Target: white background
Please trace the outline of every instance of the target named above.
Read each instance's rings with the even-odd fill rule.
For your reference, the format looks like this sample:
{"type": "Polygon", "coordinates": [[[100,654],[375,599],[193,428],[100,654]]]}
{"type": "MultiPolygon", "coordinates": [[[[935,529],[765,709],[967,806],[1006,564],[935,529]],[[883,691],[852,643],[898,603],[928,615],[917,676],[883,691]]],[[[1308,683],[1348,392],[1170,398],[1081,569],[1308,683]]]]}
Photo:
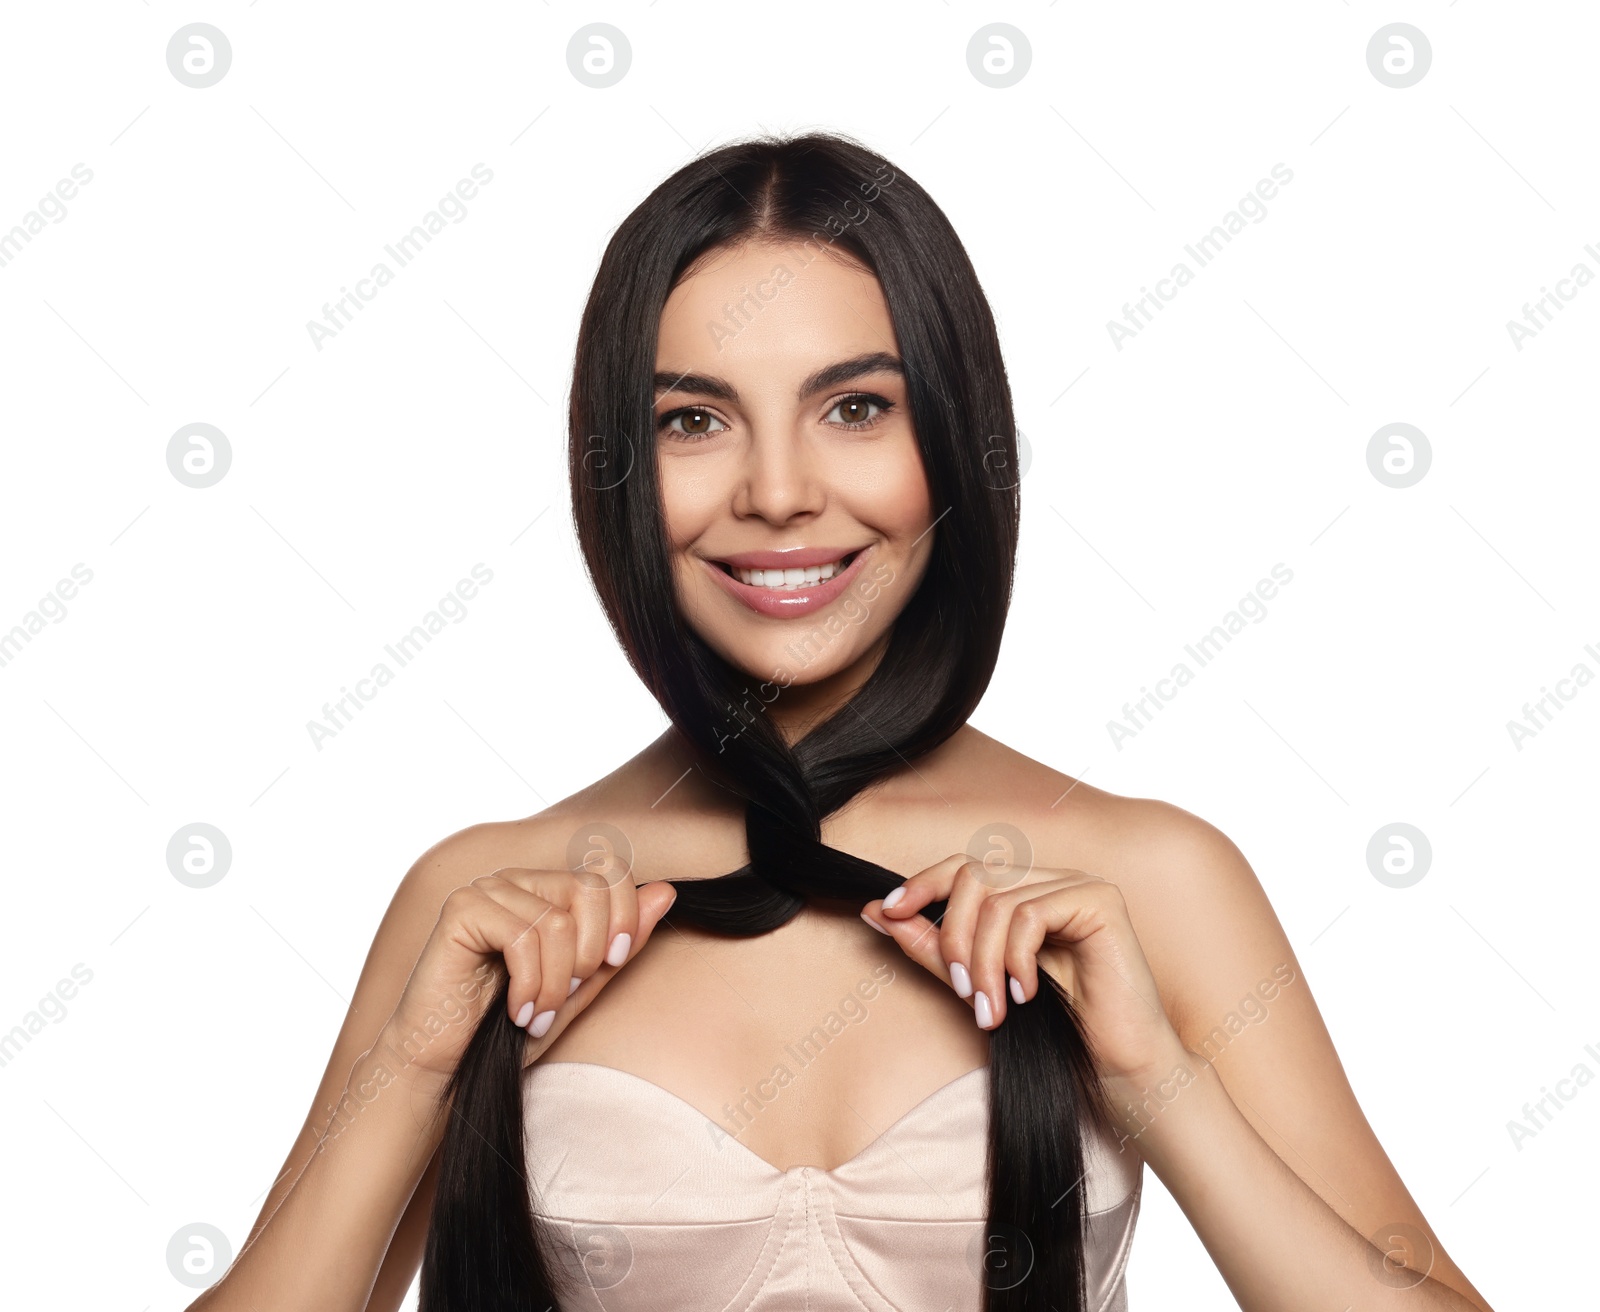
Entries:
{"type": "MultiPolygon", "coordinates": [[[[10,1306],[181,1309],[194,1295],[168,1273],[167,1241],[195,1221],[217,1226],[237,1250],[305,1113],[383,906],[418,853],[465,824],[533,813],[615,767],[666,723],[624,662],[584,579],[566,509],[563,414],[578,313],[608,234],[648,190],[697,151],[753,131],[828,127],[856,135],[926,187],[961,233],[999,318],[1021,426],[1029,440],[1019,581],[1002,660],[974,724],[1027,754],[1117,793],[1166,798],[1214,822],[1240,845],[1271,895],[1373,1126],[1443,1242],[1498,1310],[1590,1299],[1600,1086],[1587,1084],[1519,1148],[1506,1124],[1581,1063],[1600,1075],[1600,1014],[1593,983],[1597,683],[1518,749],[1505,726],[1580,662],[1600,674],[1600,613],[1593,586],[1598,286],[1584,288],[1519,351],[1505,325],[1581,261],[1600,274],[1593,62],[1600,26],[1590,6],[1368,5],[819,4],[335,6],[152,3],[9,7],[0,52],[0,233],[83,162],[94,179],[0,269],[4,485],[0,633],[82,562],[94,577],[0,672],[6,902],[0,1034],[25,1018],[76,964],[93,976],[0,1070],[8,1143],[3,1301],[10,1306]],[[494,572],[467,612],[319,751],[305,728],[478,562],[494,572]],[[305,326],[480,162],[494,181],[335,338],[317,350],[305,326]],[[1294,577],[1246,631],[1119,751],[1107,725],[1280,561],[1294,577]],[[1280,162],[1294,175],[1254,222],[1119,351],[1106,326],[1280,162]],[[221,828],[234,856],[220,884],[194,890],[168,873],[168,839],[195,820],[221,828]],[[233,62],[218,84],[193,90],[168,72],[168,39],[195,20],[225,31],[233,62]],[[196,421],[225,432],[233,463],[214,487],[190,489],[167,471],[168,439],[196,421]],[[598,90],[568,72],[568,39],[591,21],[620,27],[633,51],[627,76],[598,90]],[[1368,39],[1397,20],[1426,32],[1433,63],[1412,87],[1389,88],[1368,71],[1368,39]],[[1427,834],[1433,863],[1414,887],[1388,888],[1367,867],[1368,840],[1396,820],[1427,834]],[[1425,478],[1396,490],[1368,471],[1368,439],[1395,421],[1423,429],[1433,452],[1425,478]],[[1003,90],[968,71],[968,40],[996,20],[1025,34],[1032,66],[1003,90]]],[[[1128,1278],[1134,1308],[1233,1306],[1189,1224],[1151,1174],[1128,1278]]]]}

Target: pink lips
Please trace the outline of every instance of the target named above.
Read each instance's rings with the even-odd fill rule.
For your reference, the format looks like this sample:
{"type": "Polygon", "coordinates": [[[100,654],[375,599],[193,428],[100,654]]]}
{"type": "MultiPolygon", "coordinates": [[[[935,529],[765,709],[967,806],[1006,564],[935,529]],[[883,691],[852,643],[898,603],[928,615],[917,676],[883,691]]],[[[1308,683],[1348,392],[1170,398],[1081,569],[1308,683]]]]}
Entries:
{"type": "MultiPolygon", "coordinates": [[[[874,550],[875,544],[860,550],[847,568],[832,578],[815,586],[781,591],[747,585],[724,571],[718,564],[705,560],[706,567],[721,587],[755,612],[771,618],[786,619],[810,614],[827,606],[848,588],[874,550]]],[[[783,565],[800,568],[799,552],[782,556],[783,565]]],[[[839,553],[810,563],[820,564],[839,558],[839,553]]],[[[748,568],[778,568],[780,565],[750,564],[748,568]]],[[[742,563],[743,558],[728,558],[742,563]]]]}

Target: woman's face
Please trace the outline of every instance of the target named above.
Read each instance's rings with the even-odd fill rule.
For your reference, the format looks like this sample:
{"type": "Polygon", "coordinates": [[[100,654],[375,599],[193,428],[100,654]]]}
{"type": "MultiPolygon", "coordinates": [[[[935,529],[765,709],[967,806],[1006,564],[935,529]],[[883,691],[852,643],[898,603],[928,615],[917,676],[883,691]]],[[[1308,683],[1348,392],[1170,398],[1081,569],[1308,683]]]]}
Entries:
{"type": "Polygon", "coordinates": [[[662,313],[656,364],[656,433],[662,497],[680,608],[696,632],[728,662],[793,693],[777,700],[791,706],[806,702],[802,689],[853,688],[871,671],[894,619],[916,589],[931,553],[933,516],[926,479],[910,416],[891,316],[876,277],[841,256],[818,248],[753,242],[709,252],[672,291],[662,313]]]}

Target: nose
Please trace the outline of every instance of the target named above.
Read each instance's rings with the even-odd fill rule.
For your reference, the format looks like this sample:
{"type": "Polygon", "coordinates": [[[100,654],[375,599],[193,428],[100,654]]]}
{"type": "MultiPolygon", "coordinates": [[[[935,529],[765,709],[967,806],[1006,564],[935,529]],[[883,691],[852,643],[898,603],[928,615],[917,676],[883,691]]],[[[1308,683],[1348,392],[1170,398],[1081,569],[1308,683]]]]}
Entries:
{"type": "Polygon", "coordinates": [[[782,525],[802,515],[820,513],[826,504],[826,489],[822,471],[817,467],[816,453],[802,435],[786,424],[754,424],[735,491],[733,511],[741,517],[757,517],[782,525]]]}

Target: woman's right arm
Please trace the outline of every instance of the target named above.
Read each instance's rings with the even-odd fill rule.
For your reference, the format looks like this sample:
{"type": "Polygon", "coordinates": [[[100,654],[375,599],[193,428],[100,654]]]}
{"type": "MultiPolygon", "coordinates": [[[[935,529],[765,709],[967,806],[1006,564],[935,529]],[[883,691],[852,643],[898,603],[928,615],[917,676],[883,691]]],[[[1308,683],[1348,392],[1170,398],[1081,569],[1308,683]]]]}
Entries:
{"type": "MultiPolygon", "coordinates": [[[[336,1110],[358,1092],[362,1067],[392,1013],[451,888],[501,864],[507,843],[496,826],[484,824],[453,834],[426,852],[403,878],[375,935],[345,1019],[307,1117],[238,1256],[225,1276],[190,1305],[192,1312],[221,1312],[270,1299],[278,1307],[278,1290],[289,1296],[296,1266],[305,1258],[308,1277],[324,1264],[333,1268],[331,1284],[321,1286],[302,1306],[366,1308],[355,1292],[338,1298],[339,1272],[362,1266],[376,1296],[385,1282],[373,1280],[397,1226],[423,1173],[409,1160],[422,1155],[425,1169],[441,1134],[430,1123],[425,1090],[389,1090],[402,1096],[379,1098],[363,1109],[377,1115],[347,1117],[349,1125],[331,1138],[336,1110]],[[358,1260],[360,1253],[376,1253],[369,1263],[358,1260]],[[323,1240],[346,1239],[336,1247],[323,1240]]],[[[397,1308],[416,1268],[414,1263],[399,1283],[400,1293],[384,1312],[397,1308]]]]}
{"type": "Polygon", "coordinates": [[[543,1051],[618,969],[603,963],[610,938],[623,929],[633,936],[632,957],[672,899],[665,885],[642,897],[629,878],[612,885],[508,866],[529,864],[527,827],[479,825],[449,837],[426,853],[406,875],[381,922],[310,1112],[245,1244],[224,1277],[190,1305],[190,1312],[243,1312],[267,1307],[352,1312],[394,1312],[418,1269],[431,1206],[434,1158],[445,1127],[439,1107],[440,1093],[498,984],[502,957],[512,967],[512,1011],[530,1000],[557,1011],[556,1021],[531,1050],[543,1051]],[[567,982],[576,974],[585,984],[568,999],[567,982]]]}

